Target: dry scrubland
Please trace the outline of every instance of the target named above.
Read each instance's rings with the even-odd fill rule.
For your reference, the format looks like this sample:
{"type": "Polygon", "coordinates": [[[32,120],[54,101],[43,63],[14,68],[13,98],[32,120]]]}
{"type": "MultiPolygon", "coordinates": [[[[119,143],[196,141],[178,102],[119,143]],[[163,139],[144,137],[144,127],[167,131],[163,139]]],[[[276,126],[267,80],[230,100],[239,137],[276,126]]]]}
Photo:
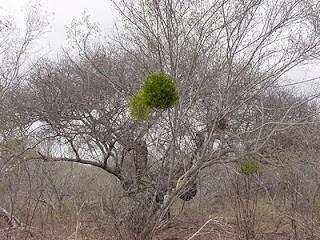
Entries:
{"type": "Polygon", "coordinates": [[[318,76],[311,79],[288,79],[289,72],[311,64],[318,67],[320,52],[320,1],[306,0],[110,0],[117,14],[117,27],[113,35],[104,40],[103,31],[84,14],[82,18],[73,21],[67,29],[68,43],[54,60],[37,51],[37,42],[49,28],[47,15],[40,3],[29,4],[25,28],[18,29],[12,18],[0,15],[0,239],[13,240],[85,240],[108,239],[131,240],[184,239],[259,240],[320,240],[320,129],[318,76]],[[312,88],[302,88],[304,83],[313,84],[312,88]]]}
{"type": "MultiPolygon", "coordinates": [[[[238,165],[223,167],[214,167],[206,170],[199,176],[198,183],[199,191],[197,197],[188,202],[178,201],[171,207],[171,217],[164,227],[156,233],[158,239],[187,239],[197,233],[192,239],[238,239],[239,235],[252,232],[256,239],[317,239],[320,229],[320,204],[319,187],[315,181],[319,176],[319,170],[316,164],[310,166],[295,164],[290,160],[293,168],[277,166],[263,165],[260,173],[248,176],[237,173],[238,165]]],[[[1,176],[1,200],[2,206],[11,209],[11,213],[19,219],[21,225],[10,226],[3,218],[1,224],[1,239],[118,239],[125,238],[126,231],[119,232],[125,221],[124,213],[130,201],[116,179],[110,176],[103,171],[95,168],[66,163],[47,163],[30,161],[12,163],[9,170],[1,176]]]]}

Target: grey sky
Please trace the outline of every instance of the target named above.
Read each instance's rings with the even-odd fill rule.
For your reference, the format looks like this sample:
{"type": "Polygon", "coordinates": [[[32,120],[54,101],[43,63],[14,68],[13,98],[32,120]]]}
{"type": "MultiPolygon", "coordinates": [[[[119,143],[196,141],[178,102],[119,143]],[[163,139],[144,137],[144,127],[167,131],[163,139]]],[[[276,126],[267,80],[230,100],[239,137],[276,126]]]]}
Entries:
{"type": "MultiPolygon", "coordinates": [[[[114,15],[112,10],[111,3],[107,0],[42,0],[41,2],[48,13],[49,18],[52,30],[45,37],[43,41],[44,46],[52,52],[56,52],[65,42],[66,37],[65,26],[70,24],[73,19],[79,19],[84,11],[85,11],[91,16],[92,20],[98,23],[104,32],[111,32],[114,20],[114,15]]],[[[28,4],[29,0],[0,0],[0,8],[14,18],[18,25],[23,24],[25,6],[28,4]]]]}

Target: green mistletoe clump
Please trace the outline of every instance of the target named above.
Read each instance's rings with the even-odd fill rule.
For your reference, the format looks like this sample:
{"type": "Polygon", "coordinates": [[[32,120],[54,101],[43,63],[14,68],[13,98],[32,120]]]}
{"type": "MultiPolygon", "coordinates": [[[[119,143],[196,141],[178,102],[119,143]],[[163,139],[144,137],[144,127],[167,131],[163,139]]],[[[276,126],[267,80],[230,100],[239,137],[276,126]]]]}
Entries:
{"type": "Polygon", "coordinates": [[[129,106],[131,117],[137,120],[142,120],[146,119],[151,111],[150,107],[147,105],[145,100],[144,95],[142,91],[139,91],[137,94],[133,95],[129,98],[129,106]]]}
{"type": "Polygon", "coordinates": [[[260,168],[257,162],[256,162],[252,160],[241,160],[240,163],[240,173],[244,175],[252,175],[259,172],[260,168]]]}
{"type": "Polygon", "coordinates": [[[141,121],[145,120],[152,111],[163,110],[169,109],[174,106],[177,102],[179,98],[178,93],[176,87],[174,83],[167,75],[160,73],[152,73],[147,75],[143,83],[142,89],[134,95],[129,98],[129,108],[132,119],[133,118],[141,121]]]}

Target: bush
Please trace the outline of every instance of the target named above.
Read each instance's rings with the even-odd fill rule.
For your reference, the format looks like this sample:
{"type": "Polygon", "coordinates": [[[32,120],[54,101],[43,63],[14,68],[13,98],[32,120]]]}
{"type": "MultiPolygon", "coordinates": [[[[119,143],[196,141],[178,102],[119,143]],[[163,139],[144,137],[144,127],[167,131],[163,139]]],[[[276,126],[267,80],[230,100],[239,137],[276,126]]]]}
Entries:
{"type": "Polygon", "coordinates": [[[252,160],[241,160],[240,163],[240,173],[246,175],[251,175],[257,173],[260,169],[260,168],[257,162],[256,162],[252,160]]]}

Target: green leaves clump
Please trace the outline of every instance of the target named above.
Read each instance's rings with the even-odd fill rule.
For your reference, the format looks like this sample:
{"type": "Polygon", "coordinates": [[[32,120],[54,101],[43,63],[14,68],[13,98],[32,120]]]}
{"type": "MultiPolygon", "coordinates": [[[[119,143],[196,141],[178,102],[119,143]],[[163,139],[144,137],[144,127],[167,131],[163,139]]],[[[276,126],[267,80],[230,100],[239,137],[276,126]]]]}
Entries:
{"type": "Polygon", "coordinates": [[[173,81],[167,76],[163,74],[159,73],[153,73],[149,75],[148,75],[145,80],[143,84],[143,92],[145,99],[146,104],[150,107],[155,109],[164,110],[173,107],[176,103],[179,97],[175,86],[173,81]]]}
{"type": "Polygon", "coordinates": [[[146,119],[151,111],[150,107],[146,105],[146,100],[145,102],[144,96],[142,91],[141,91],[136,94],[130,97],[129,100],[129,108],[131,116],[135,119],[142,121],[146,119]]]}
{"type": "Polygon", "coordinates": [[[257,173],[260,169],[260,168],[257,162],[256,162],[252,160],[241,160],[240,163],[240,173],[246,175],[251,175],[257,173]]]}
{"type": "Polygon", "coordinates": [[[143,83],[142,89],[134,95],[130,97],[129,102],[129,107],[130,113],[133,118],[141,121],[145,120],[152,111],[157,110],[165,110],[174,106],[179,98],[174,82],[166,75],[161,73],[152,73],[147,75],[143,83]]]}

